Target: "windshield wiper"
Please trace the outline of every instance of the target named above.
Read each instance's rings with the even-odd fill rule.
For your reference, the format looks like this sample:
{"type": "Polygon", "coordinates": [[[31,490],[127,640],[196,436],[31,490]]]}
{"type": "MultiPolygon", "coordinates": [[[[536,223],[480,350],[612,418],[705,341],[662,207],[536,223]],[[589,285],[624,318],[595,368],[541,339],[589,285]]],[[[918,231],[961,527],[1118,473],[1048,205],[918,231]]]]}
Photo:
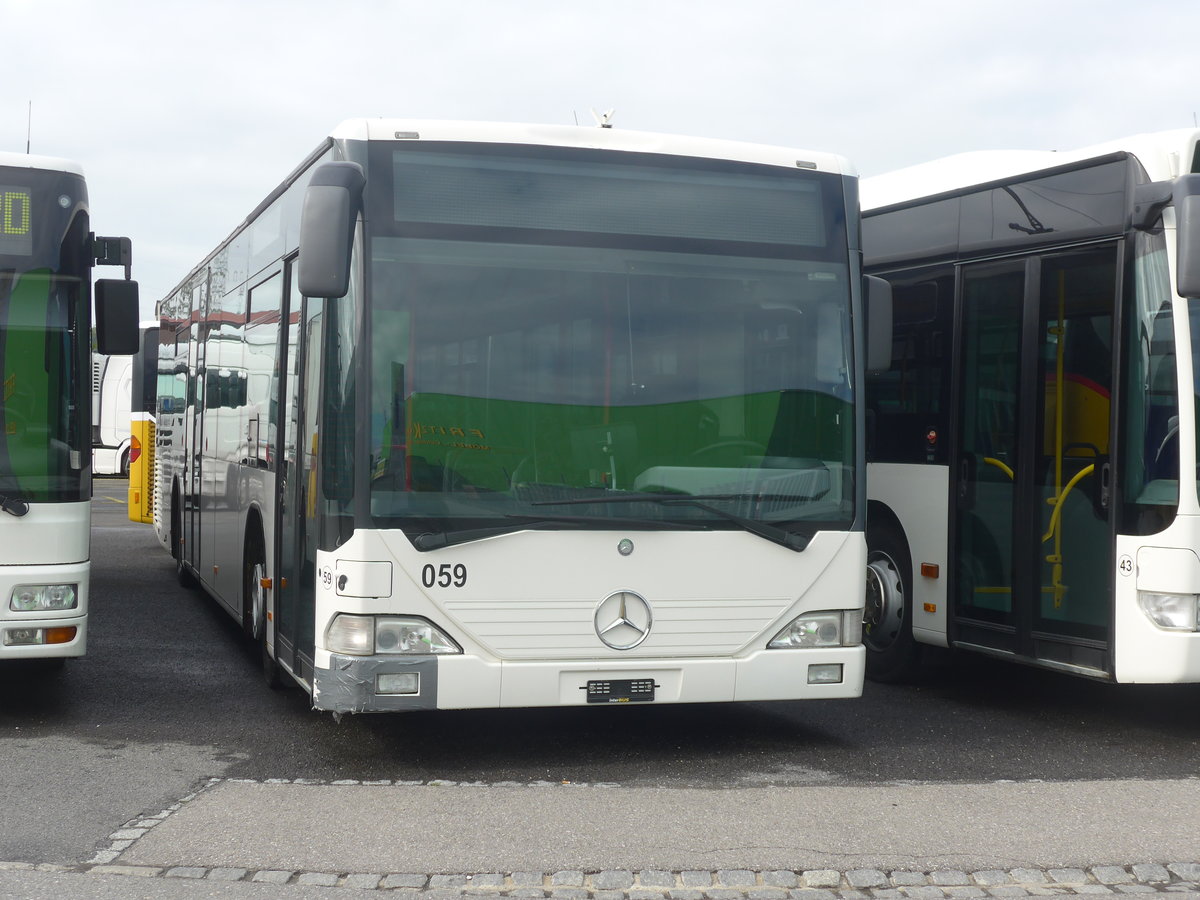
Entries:
{"type": "Polygon", "coordinates": [[[29,505],[27,501],[16,497],[11,498],[4,495],[0,495],[0,510],[1,510],[17,517],[24,517],[29,511],[29,505]]]}
{"type": "MultiPolygon", "coordinates": [[[[629,493],[598,497],[535,501],[530,504],[534,506],[553,505],[570,505],[648,501],[665,505],[687,505],[697,508],[734,523],[747,532],[797,552],[805,550],[812,537],[792,532],[765,522],[744,517],[711,505],[704,501],[742,499],[747,495],[733,494],[689,495],[662,493],[629,493]]],[[[752,495],[756,499],[807,499],[802,497],[778,496],[779,497],[752,495]]]]}
{"type": "Polygon", "coordinates": [[[705,526],[698,523],[679,524],[645,519],[584,516],[544,516],[532,519],[508,513],[505,518],[512,520],[510,524],[483,528],[420,534],[412,540],[415,548],[422,552],[512,533],[525,529],[536,529],[554,525],[564,525],[577,528],[622,528],[646,530],[674,530],[680,527],[695,530],[705,530],[705,526]]]}

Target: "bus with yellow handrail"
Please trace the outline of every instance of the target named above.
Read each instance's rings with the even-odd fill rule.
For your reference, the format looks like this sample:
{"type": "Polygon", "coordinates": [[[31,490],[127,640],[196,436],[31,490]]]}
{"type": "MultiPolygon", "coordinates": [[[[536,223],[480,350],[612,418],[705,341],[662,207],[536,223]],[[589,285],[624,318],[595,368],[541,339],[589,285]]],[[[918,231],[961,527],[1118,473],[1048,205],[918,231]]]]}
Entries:
{"type": "Polygon", "coordinates": [[[912,673],[926,646],[952,647],[1115,682],[1200,682],[1200,500],[1198,496],[1196,398],[1200,378],[1193,348],[1200,326],[1200,130],[1146,134],[1072,152],[985,152],[960,155],[868,179],[862,185],[865,270],[890,281],[894,297],[891,368],[867,378],[868,596],[864,632],[870,677],[894,681],[912,673]]]}

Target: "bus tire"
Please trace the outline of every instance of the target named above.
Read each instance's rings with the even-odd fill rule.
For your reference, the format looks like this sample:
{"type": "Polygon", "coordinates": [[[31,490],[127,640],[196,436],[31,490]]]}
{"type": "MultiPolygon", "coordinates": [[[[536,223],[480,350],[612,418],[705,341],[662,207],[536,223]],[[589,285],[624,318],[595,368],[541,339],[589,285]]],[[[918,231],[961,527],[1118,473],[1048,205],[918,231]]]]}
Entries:
{"type": "Polygon", "coordinates": [[[912,572],[910,556],[906,541],[897,527],[886,523],[868,526],[867,598],[864,619],[864,644],[867,651],[866,676],[875,682],[892,683],[908,680],[916,674],[920,659],[919,648],[912,634],[912,572]]]}
{"type": "Polygon", "coordinates": [[[182,540],[182,516],[179,491],[174,491],[172,495],[171,507],[170,532],[171,552],[176,564],[176,575],[178,583],[185,588],[194,588],[199,584],[194,574],[187,566],[184,560],[182,540]]]}
{"type": "Polygon", "coordinates": [[[266,575],[265,543],[260,527],[254,523],[248,531],[244,545],[243,564],[243,627],[247,635],[259,650],[265,683],[273,690],[284,688],[282,672],[276,661],[270,654],[267,644],[267,589],[262,585],[266,575]]]}

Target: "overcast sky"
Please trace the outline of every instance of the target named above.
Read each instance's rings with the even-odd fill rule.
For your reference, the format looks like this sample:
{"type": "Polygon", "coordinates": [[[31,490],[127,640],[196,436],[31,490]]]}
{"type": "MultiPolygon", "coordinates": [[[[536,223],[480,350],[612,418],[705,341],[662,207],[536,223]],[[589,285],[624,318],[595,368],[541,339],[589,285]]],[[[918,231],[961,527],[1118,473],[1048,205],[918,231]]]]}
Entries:
{"type": "Polygon", "coordinates": [[[864,177],[963,150],[985,149],[1070,149],[1137,132],[1193,126],[1200,108],[1200,3],[1195,0],[830,0],[602,0],[598,3],[567,0],[214,0],[0,0],[0,150],[37,153],[77,159],[88,176],[94,231],[133,238],[135,270],[147,312],[342,120],[365,115],[593,125],[591,110],[615,109],[615,127],[717,137],[836,152],[849,157],[864,177]]]}

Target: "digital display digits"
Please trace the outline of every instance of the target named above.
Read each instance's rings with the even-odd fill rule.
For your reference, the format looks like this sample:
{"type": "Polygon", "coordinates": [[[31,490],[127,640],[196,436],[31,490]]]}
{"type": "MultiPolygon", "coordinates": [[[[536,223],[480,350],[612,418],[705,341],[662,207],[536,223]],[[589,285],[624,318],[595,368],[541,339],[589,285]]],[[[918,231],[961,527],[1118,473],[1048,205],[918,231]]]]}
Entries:
{"type": "Polygon", "coordinates": [[[26,256],[31,255],[33,250],[32,196],[29,189],[0,185],[0,254],[26,256]]]}

